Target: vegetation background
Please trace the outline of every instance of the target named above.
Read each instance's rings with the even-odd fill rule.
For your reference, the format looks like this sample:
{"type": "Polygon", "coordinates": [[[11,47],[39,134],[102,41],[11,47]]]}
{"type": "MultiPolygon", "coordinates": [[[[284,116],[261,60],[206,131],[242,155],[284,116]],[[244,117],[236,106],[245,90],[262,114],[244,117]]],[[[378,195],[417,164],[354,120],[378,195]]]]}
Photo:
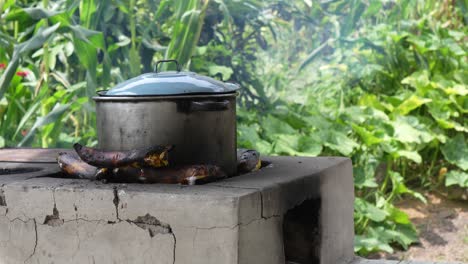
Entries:
{"type": "Polygon", "coordinates": [[[468,133],[467,0],[242,0],[60,0],[56,1],[0,0],[0,147],[28,146],[39,147],[69,147],[76,141],[92,146],[96,145],[95,114],[91,98],[97,90],[111,88],[119,82],[152,70],[156,61],[165,58],[177,59],[187,69],[202,74],[239,83],[243,88],[238,101],[238,146],[258,149],[263,154],[318,156],[323,155],[349,156],[353,161],[356,194],[355,207],[356,242],[355,251],[363,255],[376,251],[392,252],[396,246],[405,249],[418,239],[416,230],[406,214],[393,205],[405,195],[426,201],[419,191],[437,188],[468,188],[468,133]]]}

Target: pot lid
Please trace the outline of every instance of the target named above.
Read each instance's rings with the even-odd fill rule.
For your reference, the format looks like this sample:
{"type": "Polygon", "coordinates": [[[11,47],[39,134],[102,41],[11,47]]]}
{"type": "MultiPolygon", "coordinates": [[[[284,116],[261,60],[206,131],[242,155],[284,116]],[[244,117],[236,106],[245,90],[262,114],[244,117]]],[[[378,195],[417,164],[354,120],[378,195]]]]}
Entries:
{"type": "Polygon", "coordinates": [[[239,85],[232,83],[222,82],[206,76],[199,75],[193,72],[184,71],[180,71],[179,65],[176,60],[163,60],[156,63],[155,72],[143,74],[123,82],[117,85],[113,88],[104,93],[100,91],[99,95],[104,96],[135,96],[168,95],[206,94],[233,93],[240,88],[239,85]],[[177,71],[172,71],[158,72],[157,70],[158,64],[163,62],[175,62],[177,66],[177,71]]]}

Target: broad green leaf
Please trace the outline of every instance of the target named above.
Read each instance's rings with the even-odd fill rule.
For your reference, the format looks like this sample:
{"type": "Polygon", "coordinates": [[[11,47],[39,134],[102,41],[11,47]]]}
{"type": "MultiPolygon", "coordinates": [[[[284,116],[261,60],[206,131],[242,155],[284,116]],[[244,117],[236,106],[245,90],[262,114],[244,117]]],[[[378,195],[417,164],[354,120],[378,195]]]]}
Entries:
{"type": "Polygon", "coordinates": [[[402,84],[406,84],[411,86],[422,93],[423,95],[429,88],[431,84],[431,83],[429,79],[429,74],[427,71],[423,70],[424,71],[417,71],[405,78],[401,81],[402,84]]]}
{"type": "Polygon", "coordinates": [[[270,154],[272,151],[272,147],[270,143],[260,138],[258,132],[260,129],[257,124],[249,126],[245,124],[240,124],[237,129],[238,137],[238,146],[241,147],[255,149],[262,154],[270,154]]]}
{"type": "Polygon", "coordinates": [[[293,129],[290,125],[283,121],[271,115],[267,115],[267,116],[262,122],[262,128],[265,133],[267,133],[268,138],[272,135],[277,134],[295,134],[298,132],[297,131],[293,129]]]}
{"type": "Polygon", "coordinates": [[[361,96],[358,102],[358,105],[370,107],[372,107],[381,111],[385,111],[388,110],[392,111],[393,108],[392,106],[392,109],[388,109],[384,103],[382,99],[381,101],[375,94],[363,94],[365,95],[361,96]]]}
{"type": "Polygon", "coordinates": [[[412,95],[412,96],[404,101],[398,106],[393,110],[393,114],[398,115],[405,115],[424,104],[425,104],[432,101],[431,99],[423,98],[419,97],[415,95],[412,95]]]}
{"type": "Polygon", "coordinates": [[[324,145],[340,153],[345,156],[348,156],[359,146],[356,141],[352,139],[342,132],[334,131],[333,130],[329,132],[328,131],[327,136],[328,140],[324,142],[324,145]]]}
{"type": "Polygon", "coordinates": [[[356,235],[354,239],[354,250],[357,252],[364,250],[365,253],[376,251],[384,251],[389,253],[393,253],[394,252],[392,247],[387,243],[383,242],[376,237],[368,237],[360,235],[356,235]]]}
{"type": "Polygon", "coordinates": [[[463,134],[459,133],[454,137],[449,138],[445,144],[440,148],[443,154],[447,161],[457,166],[463,170],[468,170],[468,150],[467,143],[463,134]]]}
{"type": "Polygon", "coordinates": [[[316,135],[315,134],[311,134],[311,135],[302,136],[299,138],[298,145],[298,155],[305,156],[317,156],[321,153],[323,148],[322,145],[320,138],[316,135]]]}
{"type": "Polygon", "coordinates": [[[427,143],[434,139],[433,135],[430,134],[424,126],[423,124],[419,123],[418,118],[414,117],[407,116],[407,117],[398,118],[398,119],[390,123],[394,128],[394,133],[393,137],[397,140],[404,143],[414,143],[418,144],[423,143],[427,143]]]}
{"type": "Polygon", "coordinates": [[[388,212],[377,207],[361,198],[356,198],[355,200],[354,207],[355,205],[355,210],[359,213],[375,222],[383,222],[388,215],[388,212]]]}
{"type": "Polygon", "coordinates": [[[285,155],[289,155],[293,156],[297,155],[298,142],[299,138],[297,135],[281,134],[279,135],[275,135],[274,144],[274,152],[285,155]]]}
{"type": "Polygon", "coordinates": [[[354,124],[351,124],[352,127],[355,132],[359,135],[361,139],[367,146],[371,146],[379,143],[383,141],[384,139],[376,137],[375,135],[367,130],[366,129],[354,124]]]}
{"type": "Polygon", "coordinates": [[[415,151],[399,150],[395,153],[396,157],[404,157],[415,162],[416,163],[420,164],[422,162],[422,158],[419,154],[419,153],[415,151]]]}
{"type": "Polygon", "coordinates": [[[468,128],[463,126],[455,121],[442,119],[436,118],[437,123],[443,128],[446,129],[455,129],[455,130],[460,132],[464,132],[468,133],[468,128]]]}
{"type": "Polygon", "coordinates": [[[410,224],[411,222],[409,218],[408,214],[393,206],[392,206],[387,210],[390,212],[389,219],[393,220],[395,223],[404,224],[410,224]]]}
{"type": "Polygon", "coordinates": [[[414,243],[418,241],[419,241],[417,232],[412,224],[408,224],[404,225],[397,225],[395,229],[395,234],[394,239],[406,250],[410,244],[414,243]]]}
{"type": "Polygon", "coordinates": [[[463,188],[468,188],[468,173],[466,172],[454,170],[452,170],[446,174],[445,177],[445,186],[457,185],[463,188]]]}
{"type": "Polygon", "coordinates": [[[375,188],[379,186],[378,185],[375,180],[374,176],[374,172],[373,170],[369,172],[366,167],[362,166],[357,166],[359,167],[353,167],[353,172],[355,188],[356,187],[361,189],[365,187],[371,188],[375,188]]]}
{"type": "Polygon", "coordinates": [[[468,89],[467,85],[463,85],[460,84],[456,85],[455,85],[452,87],[447,88],[443,89],[445,93],[446,93],[449,95],[455,95],[464,96],[468,95],[468,89]]]}

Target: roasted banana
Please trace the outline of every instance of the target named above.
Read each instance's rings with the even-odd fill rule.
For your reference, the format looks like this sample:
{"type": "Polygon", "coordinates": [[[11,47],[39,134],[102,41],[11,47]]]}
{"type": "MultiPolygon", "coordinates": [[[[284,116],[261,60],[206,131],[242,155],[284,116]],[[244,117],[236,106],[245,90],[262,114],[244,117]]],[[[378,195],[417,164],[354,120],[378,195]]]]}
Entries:
{"type": "Polygon", "coordinates": [[[96,167],[92,166],[81,160],[79,156],[74,153],[69,153],[63,152],[58,154],[57,161],[62,172],[67,176],[73,178],[77,178],[94,180],[96,176],[98,170],[96,167]]]}
{"type": "Polygon", "coordinates": [[[219,166],[209,165],[186,165],[188,166],[156,168],[135,168],[130,166],[112,169],[104,180],[111,182],[121,182],[130,183],[134,182],[145,183],[156,183],[177,184],[190,185],[201,184],[213,181],[227,177],[227,175],[223,172],[219,166]]]}
{"type": "Polygon", "coordinates": [[[105,151],[83,146],[76,142],[73,147],[82,160],[91,165],[101,168],[113,168],[131,166],[138,168],[143,167],[163,167],[168,165],[168,153],[174,146],[155,146],[147,148],[127,151],[105,151]]]}
{"type": "Polygon", "coordinates": [[[258,170],[261,166],[260,154],[259,152],[255,150],[245,149],[237,149],[237,169],[238,173],[245,173],[258,170]]]}

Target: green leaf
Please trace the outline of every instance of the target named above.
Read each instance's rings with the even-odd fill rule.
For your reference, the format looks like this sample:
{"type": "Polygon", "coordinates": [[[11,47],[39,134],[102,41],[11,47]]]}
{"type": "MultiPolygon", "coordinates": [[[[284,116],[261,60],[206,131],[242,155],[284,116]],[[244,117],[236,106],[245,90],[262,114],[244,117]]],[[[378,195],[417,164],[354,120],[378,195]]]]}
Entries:
{"type": "Polygon", "coordinates": [[[365,17],[371,17],[378,13],[382,8],[382,1],[378,0],[370,0],[369,6],[367,8],[363,15],[365,17]]]}
{"type": "Polygon", "coordinates": [[[393,124],[395,130],[395,134],[394,136],[398,141],[406,143],[420,143],[420,140],[418,135],[419,131],[415,129],[411,126],[406,123],[396,121],[393,124]]]}
{"type": "Polygon", "coordinates": [[[209,67],[208,65],[208,71],[210,76],[214,76],[219,73],[220,74],[222,75],[222,79],[224,80],[228,80],[231,76],[233,74],[233,70],[230,68],[225,66],[213,64],[212,63],[209,67]]]}
{"type": "Polygon", "coordinates": [[[416,163],[420,164],[422,162],[422,158],[419,154],[419,153],[415,151],[399,150],[395,153],[396,157],[404,157],[415,162],[416,163]]]}
{"type": "Polygon", "coordinates": [[[446,93],[449,95],[455,95],[464,96],[468,95],[468,90],[467,85],[464,85],[458,84],[451,87],[445,88],[443,89],[445,93],[446,93]]]}
{"type": "Polygon", "coordinates": [[[38,129],[51,123],[58,122],[58,119],[59,121],[61,115],[66,112],[69,108],[70,104],[67,104],[63,105],[57,104],[51,112],[44,116],[38,118],[22,141],[18,144],[19,147],[29,144],[31,140],[32,140],[38,129]]]}
{"type": "Polygon", "coordinates": [[[404,212],[393,206],[387,209],[390,212],[389,219],[393,220],[395,223],[404,224],[411,224],[411,222],[408,215],[404,212]]]}
{"type": "Polygon", "coordinates": [[[419,97],[415,95],[412,95],[412,96],[404,101],[398,106],[393,110],[393,114],[398,115],[405,115],[412,111],[413,110],[427,103],[432,101],[431,99],[423,98],[419,97]]]}
{"type": "Polygon", "coordinates": [[[423,94],[428,90],[431,84],[430,80],[429,79],[429,72],[424,70],[420,71],[417,71],[405,78],[401,81],[402,84],[406,84],[411,86],[422,93],[423,94]]]}
{"type": "Polygon", "coordinates": [[[260,129],[258,125],[256,124],[253,125],[239,124],[237,129],[238,137],[238,143],[239,147],[254,149],[258,151],[263,154],[270,154],[272,151],[272,147],[270,143],[264,140],[259,136],[258,132],[260,129]]]}
{"type": "Polygon", "coordinates": [[[356,148],[359,146],[356,141],[355,141],[342,132],[334,131],[333,130],[328,133],[327,140],[324,144],[326,146],[340,153],[345,156],[349,156],[354,150],[356,148]]]}
{"type": "MultiPolygon", "coordinates": [[[[90,28],[92,24],[93,20],[93,15],[96,11],[96,5],[94,0],[81,0],[80,3],[79,9],[80,13],[80,20],[81,24],[85,26],[86,28],[90,28]]],[[[121,4],[120,4],[119,6],[125,6],[121,4]]]]}
{"type": "Polygon", "coordinates": [[[357,132],[361,139],[367,146],[371,146],[379,143],[383,141],[384,139],[374,136],[374,133],[372,133],[364,128],[354,124],[351,124],[353,130],[357,132]]]}
{"type": "Polygon", "coordinates": [[[48,18],[56,15],[60,13],[60,12],[48,10],[41,8],[33,7],[35,8],[23,8],[15,9],[8,13],[5,17],[6,21],[10,21],[17,20],[25,16],[25,15],[34,20],[40,20],[44,18],[48,18]]]}
{"type": "Polygon", "coordinates": [[[58,23],[48,28],[41,27],[35,35],[28,40],[19,44],[14,47],[14,51],[11,59],[7,67],[3,73],[0,77],[0,98],[2,98],[14,75],[19,65],[19,61],[24,54],[30,51],[40,48],[59,27],[61,25],[58,23]]]}
{"type": "Polygon", "coordinates": [[[293,129],[290,125],[283,121],[271,115],[267,115],[267,116],[262,122],[262,130],[266,133],[269,138],[271,136],[269,135],[280,134],[295,134],[298,132],[297,131],[293,129]]]}
{"type": "Polygon", "coordinates": [[[95,48],[99,48],[103,50],[105,49],[105,46],[103,36],[101,32],[87,29],[81,26],[77,25],[70,25],[69,27],[73,33],[75,37],[76,38],[94,46],[95,48]]]}
{"type": "Polygon", "coordinates": [[[387,172],[389,173],[392,183],[392,193],[399,195],[400,194],[408,194],[418,199],[424,203],[428,203],[425,197],[418,192],[412,190],[407,187],[404,182],[404,179],[398,172],[392,171],[387,172]]]}
{"type": "Polygon", "coordinates": [[[454,170],[452,170],[446,174],[445,177],[445,186],[457,185],[463,188],[468,188],[468,173],[466,172],[454,170]]]}
{"type": "Polygon", "coordinates": [[[373,221],[377,222],[381,222],[385,220],[385,219],[388,215],[388,212],[377,207],[361,198],[356,198],[355,200],[354,207],[355,205],[355,210],[359,213],[373,221]]]}
{"type": "Polygon", "coordinates": [[[298,141],[298,153],[296,154],[303,156],[317,156],[321,153],[323,148],[322,145],[320,138],[316,135],[314,134],[310,134],[312,135],[305,136],[301,136],[298,141]]]}
{"type": "Polygon", "coordinates": [[[294,156],[297,155],[298,140],[299,138],[297,135],[281,134],[277,135],[275,135],[274,146],[274,152],[280,154],[286,155],[290,155],[294,156]]]}
{"type": "Polygon", "coordinates": [[[375,188],[379,186],[378,185],[375,180],[374,176],[374,172],[373,167],[370,172],[367,167],[369,166],[355,166],[353,168],[354,184],[357,188],[361,189],[365,187],[371,188],[375,188]]]}
{"type": "Polygon", "coordinates": [[[383,242],[376,237],[368,237],[360,235],[355,235],[354,242],[354,250],[355,252],[359,252],[364,251],[364,253],[372,252],[377,251],[384,251],[389,253],[393,253],[393,249],[388,243],[384,242],[383,242]]]}
{"type": "Polygon", "coordinates": [[[447,161],[457,166],[463,170],[468,170],[468,150],[467,143],[463,134],[459,133],[454,137],[449,138],[445,144],[441,148],[442,153],[447,161]]]}
{"type": "Polygon", "coordinates": [[[135,77],[141,74],[141,59],[139,54],[137,50],[133,48],[131,48],[129,54],[129,60],[131,77],[135,77]]]}
{"type": "Polygon", "coordinates": [[[396,226],[394,240],[397,242],[406,250],[410,244],[411,244],[418,241],[418,235],[413,225],[412,224],[409,224],[405,225],[398,225],[396,226]]]}
{"type": "Polygon", "coordinates": [[[333,43],[334,41],[334,39],[328,39],[330,40],[326,41],[312,51],[307,57],[300,65],[298,71],[299,71],[303,70],[306,66],[313,62],[321,53],[322,49],[323,50],[330,45],[329,44],[333,43]]]}

